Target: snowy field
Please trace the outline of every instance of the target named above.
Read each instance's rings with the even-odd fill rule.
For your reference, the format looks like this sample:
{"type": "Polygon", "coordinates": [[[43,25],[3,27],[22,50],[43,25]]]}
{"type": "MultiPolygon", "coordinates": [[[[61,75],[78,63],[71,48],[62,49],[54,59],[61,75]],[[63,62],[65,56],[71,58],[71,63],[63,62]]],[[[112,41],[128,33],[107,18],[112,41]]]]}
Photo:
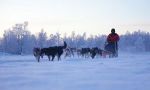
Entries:
{"type": "Polygon", "coordinates": [[[63,56],[61,61],[56,60],[53,62],[48,61],[47,57],[44,57],[44,58],[40,63],[36,62],[35,58],[31,55],[25,56],[5,55],[1,55],[0,58],[0,90],[150,90],[150,53],[136,54],[125,53],[121,53],[118,58],[105,58],[87,59],[75,57],[76,58],[65,58],[65,60],[63,56]]]}

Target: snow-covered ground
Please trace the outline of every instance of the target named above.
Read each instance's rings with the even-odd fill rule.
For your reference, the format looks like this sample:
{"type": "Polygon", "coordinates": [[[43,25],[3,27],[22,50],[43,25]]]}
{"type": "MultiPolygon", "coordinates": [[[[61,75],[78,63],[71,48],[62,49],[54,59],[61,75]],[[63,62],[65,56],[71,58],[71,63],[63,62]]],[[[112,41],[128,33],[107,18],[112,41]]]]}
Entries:
{"type": "Polygon", "coordinates": [[[0,90],[150,90],[150,53],[137,54],[125,53],[121,53],[118,58],[105,58],[87,59],[75,57],[75,58],[64,58],[60,61],[55,60],[54,62],[48,61],[47,57],[44,57],[44,58],[40,63],[36,62],[35,58],[31,55],[27,56],[3,55],[0,56],[0,90]]]}

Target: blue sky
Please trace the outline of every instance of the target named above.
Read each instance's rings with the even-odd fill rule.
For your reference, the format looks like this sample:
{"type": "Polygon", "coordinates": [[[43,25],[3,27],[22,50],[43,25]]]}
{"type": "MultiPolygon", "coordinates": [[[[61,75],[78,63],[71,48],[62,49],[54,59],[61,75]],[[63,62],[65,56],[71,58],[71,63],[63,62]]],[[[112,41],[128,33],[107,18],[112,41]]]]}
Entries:
{"type": "Polygon", "coordinates": [[[0,35],[2,35],[4,30],[9,28],[13,25],[17,23],[23,23],[24,21],[28,21],[29,23],[29,30],[33,33],[39,32],[42,27],[48,33],[54,33],[59,32],[63,34],[65,33],[69,34],[73,31],[80,34],[84,32],[87,32],[87,34],[94,34],[92,35],[101,34],[107,34],[109,33],[111,28],[116,28],[116,31],[120,34],[124,34],[127,30],[132,32],[137,30],[140,29],[144,31],[150,31],[150,0],[0,0],[0,31],[1,29],[0,35]]]}

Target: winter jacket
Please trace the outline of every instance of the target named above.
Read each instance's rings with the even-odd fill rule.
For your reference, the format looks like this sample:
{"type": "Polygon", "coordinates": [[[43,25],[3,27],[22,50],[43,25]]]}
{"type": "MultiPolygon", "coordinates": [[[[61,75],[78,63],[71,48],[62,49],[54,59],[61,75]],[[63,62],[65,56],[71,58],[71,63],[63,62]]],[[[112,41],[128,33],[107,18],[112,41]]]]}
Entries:
{"type": "Polygon", "coordinates": [[[120,41],[119,40],[119,35],[116,33],[112,33],[110,34],[109,34],[107,38],[107,42],[112,43],[120,41]]]}

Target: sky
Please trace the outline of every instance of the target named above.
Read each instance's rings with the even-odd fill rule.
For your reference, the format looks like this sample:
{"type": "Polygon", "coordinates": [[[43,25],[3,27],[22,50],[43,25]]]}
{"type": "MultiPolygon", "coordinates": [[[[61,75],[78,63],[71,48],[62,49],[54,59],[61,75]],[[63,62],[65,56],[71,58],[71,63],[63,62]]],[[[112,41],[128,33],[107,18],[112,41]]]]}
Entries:
{"type": "Polygon", "coordinates": [[[124,34],[128,31],[132,32],[135,31],[139,30],[139,29],[143,31],[150,32],[150,0],[0,0],[0,36],[2,36],[4,31],[10,28],[16,24],[19,23],[23,23],[28,20],[28,30],[32,33],[34,34],[40,32],[43,28],[48,34],[52,34],[58,32],[62,34],[66,33],[66,34],[70,35],[72,31],[74,31],[78,34],[83,34],[81,33],[85,32],[89,35],[108,34],[110,33],[111,28],[115,28],[117,33],[120,34],[124,34]]]}

